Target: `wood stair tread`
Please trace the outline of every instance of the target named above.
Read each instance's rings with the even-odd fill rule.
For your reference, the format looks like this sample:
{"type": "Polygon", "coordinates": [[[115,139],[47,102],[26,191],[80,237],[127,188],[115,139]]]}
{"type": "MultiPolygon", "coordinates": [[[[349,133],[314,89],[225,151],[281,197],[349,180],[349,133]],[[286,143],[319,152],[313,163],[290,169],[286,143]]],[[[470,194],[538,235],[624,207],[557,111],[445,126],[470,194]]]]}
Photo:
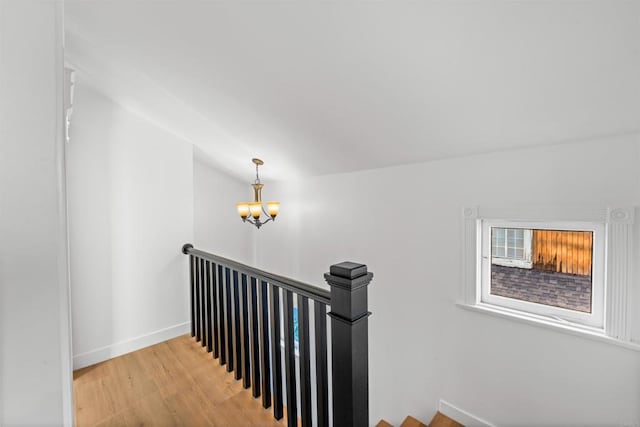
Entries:
{"type": "MultiPolygon", "coordinates": [[[[403,422],[399,427],[464,427],[464,425],[452,419],[438,411],[434,416],[431,421],[428,425],[423,423],[415,418],[411,416],[407,416],[403,422]]],[[[384,420],[380,420],[376,426],[377,427],[393,427],[393,425],[388,422],[384,420]]]]}

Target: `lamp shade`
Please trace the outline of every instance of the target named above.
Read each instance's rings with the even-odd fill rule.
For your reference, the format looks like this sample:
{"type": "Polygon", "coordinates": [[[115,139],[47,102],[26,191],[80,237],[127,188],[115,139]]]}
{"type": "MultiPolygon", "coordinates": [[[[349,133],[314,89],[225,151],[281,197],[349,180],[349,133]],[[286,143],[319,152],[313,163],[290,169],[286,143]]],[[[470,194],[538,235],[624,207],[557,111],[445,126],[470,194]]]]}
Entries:
{"type": "Polygon", "coordinates": [[[249,216],[249,203],[243,202],[239,203],[236,203],[236,207],[238,208],[238,216],[239,214],[242,219],[244,219],[249,216]]]}
{"type": "Polygon", "coordinates": [[[262,210],[262,204],[259,202],[254,202],[249,204],[249,208],[252,216],[255,220],[256,219],[260,218],[262,210]]]}
{"type": "Polygon", "coordinates": [[[249,204],[244,202],[240,203],[237,203],[237,209],[238,213],[241,217],[243,219],[247,218],[249,215],[249,204]]]}
{"type": "Polygon", "coordinates": [[[278,215],[279,211],[279,207],[280,203],[276,201],[270,201],[268,202],[267,203],[267,211],[269,215],[273,218],[274,218],[278,215]]]}

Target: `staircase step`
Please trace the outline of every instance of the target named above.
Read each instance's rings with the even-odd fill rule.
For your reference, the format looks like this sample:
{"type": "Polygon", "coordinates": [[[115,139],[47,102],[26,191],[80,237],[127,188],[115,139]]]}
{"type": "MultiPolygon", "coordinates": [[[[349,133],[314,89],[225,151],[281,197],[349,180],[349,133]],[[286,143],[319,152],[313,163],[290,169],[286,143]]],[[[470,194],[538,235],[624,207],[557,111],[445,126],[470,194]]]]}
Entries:
{"type": "Polygon", "coordinates": [[[439,412],[437,412],[429,424],[429,427],[464,427],[462,424],[454,420],[439,412]]]}
{"type": "Polygon", "coordinates": [[[407,416],[403,422],[400,427],[428,427],[428,426],[415,418],[411,416],[407,416]]]}
{"type": "MultiPolygon", "coordinates": [[[[439,412],[437,412],[434,416],[428,426],[415,418],[411,416],[407,416],[403,422],[400,427],[464,427],[464,425],[459,423],[456,421],[439,412]]],[[[384,420],[380,420],[376,426],[377,427],[393,427],[393,425],[384,420]]]]}

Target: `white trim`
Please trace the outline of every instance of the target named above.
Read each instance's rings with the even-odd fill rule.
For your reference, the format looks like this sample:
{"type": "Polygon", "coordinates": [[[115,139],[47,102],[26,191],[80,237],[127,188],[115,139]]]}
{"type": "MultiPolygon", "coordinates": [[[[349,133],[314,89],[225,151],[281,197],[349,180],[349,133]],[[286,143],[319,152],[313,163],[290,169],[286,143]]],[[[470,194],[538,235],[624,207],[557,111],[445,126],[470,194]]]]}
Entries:
{"type": "Polygon", "coordinates": [[[607,332],[609,336],[629,342],[631,338],[631,328],[627,321],[630,311],[630,302],[632,293],[633,269],[633,248],[632,241],[633,237],[634,209],[627,207],[623,208],[609,209],[607,217],[610,240],[608,250],[607,281],[614,286],[609,286],[607,290],[607,298],[609,302],[606,319],[608,327],[607,332]]]}
{"type": "Polygon", "coordinates": [[[69,261],[66,174],[66,156],[65,95],[64,42],[64,2],[57,2],[54,6],[55,21],[54,26],[55,72],[55,89],[56,93],[55,102],[56,129],[55,138],[56,174],[58,221],[58,274],[59,298],[58,302],[59,312],[59,333],[61,365],[62,425],[70,427],[74,425],[72,347],[71,310],[69,261]]]}
{"type": "Polygon", "coordinates": [[[460,423],[466,427],[494,427],[494,425],[474,415],[455,406],[450,403],[440,399],[438,409],[438,411],[450,418],[460,423]]]}
{"type": "Polygon", "coordinates": [[[478,295],[476,287],[476,278],[481,275],[480,267],[476,261],[479,254],[479,247],[477,244],[481,234],[481,228],[478,223],[478,215],[479,209],[476,207],[467,207],[463,209],[463,252],[462,256],[463,262],[463,281],[461,284],[459,295],[461,301],[467,304],[475,304],[478,299],[478,295]]]}
{"type": "Polygon", "coordinates": [[[510,267],[515,267],[525,269],[532,269],[533,265],[532,261],[522,260],[513,258],[499,257],[494,256],[491,260],[492,264],[501,266],[510,267]]]}
{"type": "Polygon", "coordinates": [[[185,322],[147,334],[116,343],[74,356],[73,361],[74,370],[78,369],[108,360],[112,358],[138,350],[179,336],[190,332],[190,322],[185,322]]]}

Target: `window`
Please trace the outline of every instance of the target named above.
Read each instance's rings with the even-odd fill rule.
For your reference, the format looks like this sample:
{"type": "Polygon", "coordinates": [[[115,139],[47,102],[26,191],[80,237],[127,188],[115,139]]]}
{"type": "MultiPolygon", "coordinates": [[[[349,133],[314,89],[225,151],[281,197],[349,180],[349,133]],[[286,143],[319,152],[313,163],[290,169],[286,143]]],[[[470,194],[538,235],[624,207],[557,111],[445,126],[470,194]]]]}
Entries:
{"type": "Polygon", "coordinates": [[[640,333],[640,325],[632,324],[632,294],[634,224],[635,207],[623,207],[609,208],[590,205],[575,206],[563,205],[526,205],[512,206],[490,205],[463,208],[463,270],[459,306],[480,312],[561,330],[640,349],[632,340],[632,335],[640,333]]]}
{"type": "Polygon", "coordinates": [[[481,259],[480,302],[599,328],[604,327],[604,239],[604,225],[595,223],[543,222],[513,222],[482,220],[481,237],[481,259]]]}
{"type": "Polygon", "coordinates": [[[491,232],[492,249],[491,254],[493,264],[511,267],[516,267],[531,268],[531,242],[532,230],[517,228],[508,228],[492,227],[491,232]]]}

